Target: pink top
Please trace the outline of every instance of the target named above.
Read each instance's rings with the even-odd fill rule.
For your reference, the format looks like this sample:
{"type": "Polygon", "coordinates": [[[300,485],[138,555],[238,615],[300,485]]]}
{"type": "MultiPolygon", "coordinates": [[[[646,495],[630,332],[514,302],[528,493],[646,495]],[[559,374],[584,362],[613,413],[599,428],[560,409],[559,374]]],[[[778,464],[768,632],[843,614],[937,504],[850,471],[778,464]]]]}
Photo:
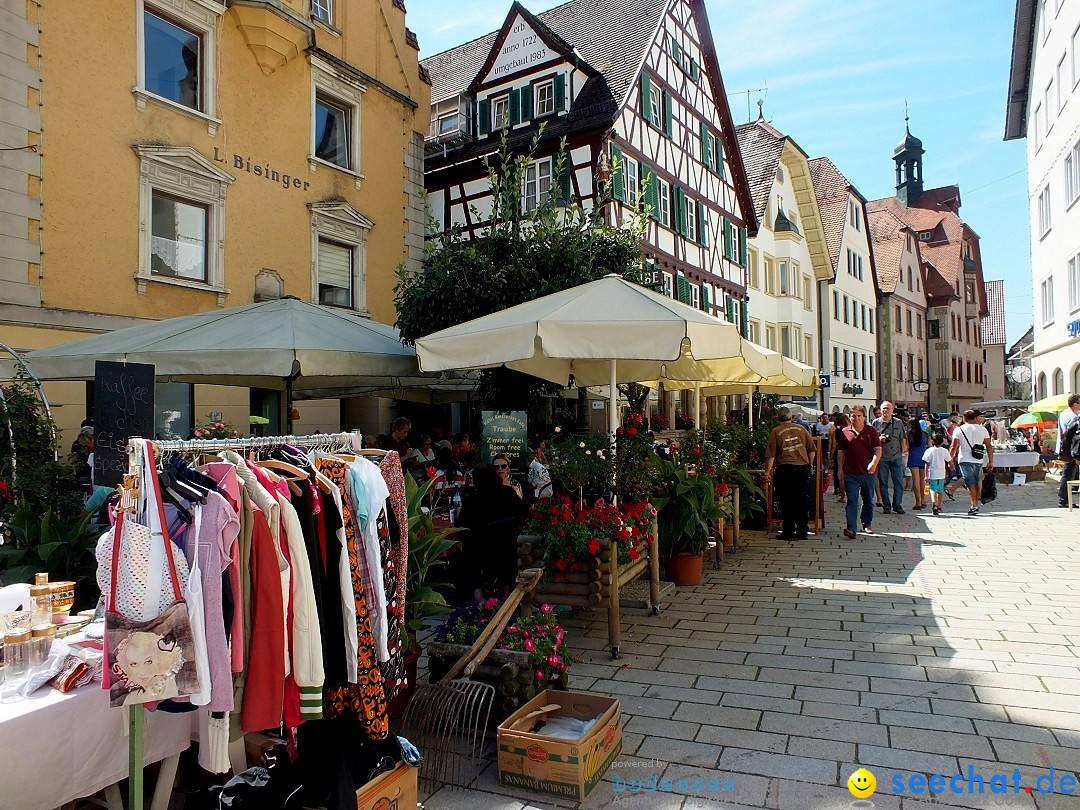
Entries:
{"type": "MultiPolygon", "coordinates": [[[[240,543],[234,540],[227,552],[230,562],[228,569],[229,579],[234,597],[235,608],[233,614],[229,636],[232,640],[231,649],[231,665],[233,674],[244,671],[243,612],[241,604],[242,592],[240,565],[240,543]]],[[[207,464],[197,469],[215,480],[219,489],[238,516],[241,508],[240,484],[234,464],[222,461],[207,464]]]]}

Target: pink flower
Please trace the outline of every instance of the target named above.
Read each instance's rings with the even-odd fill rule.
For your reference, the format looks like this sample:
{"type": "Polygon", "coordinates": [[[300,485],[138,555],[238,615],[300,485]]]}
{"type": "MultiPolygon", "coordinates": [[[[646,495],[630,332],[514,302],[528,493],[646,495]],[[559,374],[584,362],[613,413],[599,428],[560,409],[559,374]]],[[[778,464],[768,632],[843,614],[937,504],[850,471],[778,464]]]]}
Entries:
{"type": "Polygon", "coordinates": [[[561,629],[556,631],[556,636],[555,634],[556,642],[557,647],[562,644],[565,637],[565,633],[561,629]]]}
{"type": "Polygon", "coordinates": [[[548,664],[553,667],[558,667],[561,663],[562,659],[557,653],[551,653],[546,659],[548,664]]]}
{"type": "Polygon", "coordinates": [[[496,608],[499,604],[499,600],[495,597],[492,597],[484,602],[484,608],[487,610],[492,610],[496,608]]]}
{"type": "Polygon", "coordinates": [[[550,614],[554,609],[552,605],[547,603],[541,605],[540,609],[543,614],[550,614]]]}
{"type": "Polygon", "coordinates": [[[541,681],[544,679],[545,675],[543,671],[539,669],[538,668],[535,672],[536,678],[541,681]]]}
{"type": "Polygon", "coordinates": [[[517,627],[512,625],[506,628],[506,633],[513,635],[519,632],[517,627]]]}
{"type": "Polygon", "coordinates": [[[535,651],[535,645],[531,639],[526,638],[524,642],[524,647],[526,651],[531,652],[535,651]]]}

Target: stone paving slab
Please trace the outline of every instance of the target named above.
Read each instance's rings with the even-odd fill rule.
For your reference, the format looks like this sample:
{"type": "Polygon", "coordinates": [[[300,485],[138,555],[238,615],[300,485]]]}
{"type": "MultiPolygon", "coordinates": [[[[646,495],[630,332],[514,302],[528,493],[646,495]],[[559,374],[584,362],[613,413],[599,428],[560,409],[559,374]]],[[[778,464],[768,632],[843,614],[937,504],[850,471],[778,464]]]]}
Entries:
{"type": "MultiPolygon", "coordinates": [[[[633,610],[622,611],[623,659],[611,661],[606,650],[606,614],[591,610],[566,617],[570,646],[582,659],[572,670],[572,687],[620,697],[625,717],[623,762],[638,765],[632,775],[730,780],[730,791],[690,791],[691,780],[669,793],[632,794],[614,791],[613,768],[582,807],[605,808],[827,810],[856,807],[845,780],[860,765],[874,771],[879,788],[871,799],[876,810],[987,809],[1080,810],[1080,785],[1074,795],[1025,793],[1041,774],[1080,775],[1080,516],[1055,508],[1056,494],[1051,486],[1035,484],[1021,488],[999,487],[999,498],[970,519],[953,503],[941,518],[919,513],[877,517],[875,537],[846,540],[835,523],[841,514],[829,495],[826,514],[833,524],[804,543],[787,543],[746,531],[741,549],[707,572],[701,587],[678,589],[660,617],[633,610]],[[911,777],[966,775],[969,767],[985,778],[1009,774],[1009,794],[912,792],[911,777]],[[1011,793],[1013,769],[1022,772],[1021,793],[1011,793]],[[894,794],[893,777],[901,779],[906,792],[894,794]]],[[[500,787],[492,764],[464,791],[441,791],[425,800],[430,810],[521,810],[567,806],[567,802],[500,787]]]]}

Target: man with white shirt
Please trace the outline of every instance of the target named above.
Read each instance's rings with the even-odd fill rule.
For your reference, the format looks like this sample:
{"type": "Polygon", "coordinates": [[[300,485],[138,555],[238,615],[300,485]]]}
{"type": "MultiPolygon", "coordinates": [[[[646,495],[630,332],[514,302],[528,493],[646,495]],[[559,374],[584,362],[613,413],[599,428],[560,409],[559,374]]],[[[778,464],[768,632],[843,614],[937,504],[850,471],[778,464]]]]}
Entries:
{"type": "Polygon", "coordinates": [[[1077,460],[1069,455],[1070,447],[1063,446],[1067,431],[1080,419],[1080,393],[1073,393],[1068,400],[1068,407],[1059,415],[1058,426],[1057,451],[1060,459],[1069,456],[1066,461],[1059,490],[1059,507],[1068,508],[1067,490],[1068,482],[1077,478],[1080,471],[1077,460]]]}
{"type": "Polygon", "coordinates": [[[978,516],[981,491],[981,479],[984,463],[987,472],[993,471],[993,448],[988,431],[976,420],[983,415],[980,411],[969,409],[963,413],[964,422],[954,432],[950,449],[950,453],[958,463],[969,497],[971,505],[968,516],[978,516]]]}

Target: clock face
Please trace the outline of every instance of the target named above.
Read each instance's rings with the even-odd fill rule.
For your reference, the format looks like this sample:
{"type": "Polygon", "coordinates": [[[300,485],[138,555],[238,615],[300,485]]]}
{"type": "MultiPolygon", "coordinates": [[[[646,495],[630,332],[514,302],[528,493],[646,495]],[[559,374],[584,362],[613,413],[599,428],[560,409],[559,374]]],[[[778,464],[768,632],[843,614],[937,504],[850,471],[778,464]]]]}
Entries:
{"type": "Polygon", "coordinates": [[[1010,373],[1010,377],[1014,382],[1021,383],[1027,383],[1031,378],[1031,370],[1025,366],[1015,366],[1010,373]]]}

